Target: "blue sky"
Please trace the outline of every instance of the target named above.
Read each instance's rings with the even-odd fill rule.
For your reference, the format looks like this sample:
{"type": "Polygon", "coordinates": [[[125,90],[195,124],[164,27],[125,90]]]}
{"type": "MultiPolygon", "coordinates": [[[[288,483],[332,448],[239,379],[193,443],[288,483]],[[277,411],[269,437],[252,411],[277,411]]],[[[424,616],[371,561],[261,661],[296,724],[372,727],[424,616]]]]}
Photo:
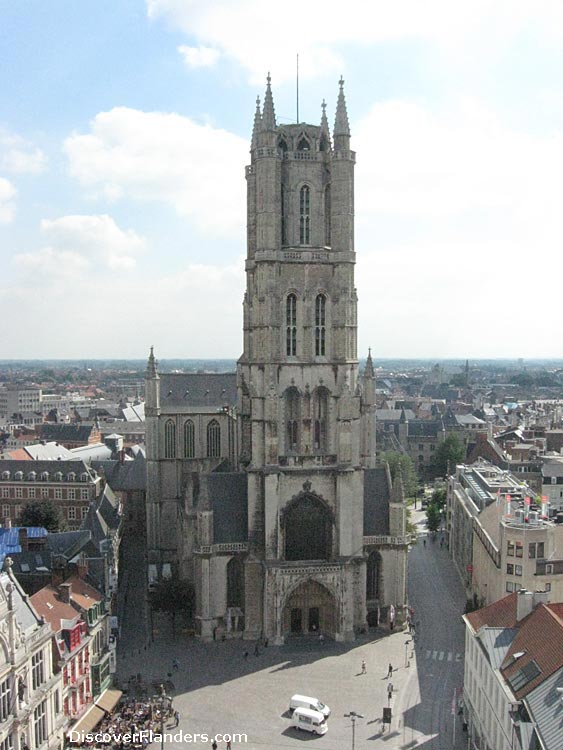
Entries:
{"type": "Polygon", "coordinates": [[[271,71],[278,120],[295,119],[295,53],[300,53],[300,116],[317,123],[323,97],[332,123],[339,75],[343,73],[356,160],[356,241],[361,353],[369,346],[378,357],[560,357],[560,291],[563,214],[560,208],[563,174],[563,6],[556,0],[464,1],[420,0],[326,2],[289,0],[281,7],[253,0],[0,0],[0,301],[4,317],[0,347],[1,357],[143,357],[152,343],[159,357],[233,357],[240,354],[245,243],[245,169],[256,95],[263,95],[266,72],[271,71]]]}

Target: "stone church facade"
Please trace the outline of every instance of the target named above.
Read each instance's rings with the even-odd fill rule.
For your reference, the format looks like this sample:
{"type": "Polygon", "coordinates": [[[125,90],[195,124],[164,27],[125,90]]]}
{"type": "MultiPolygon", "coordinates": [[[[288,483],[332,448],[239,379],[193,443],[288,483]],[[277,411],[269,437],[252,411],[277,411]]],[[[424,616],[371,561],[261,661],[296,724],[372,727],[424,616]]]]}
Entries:
{"type": "Polygon", "coordinates": [[[359,373],[357,350],[357,298],[354,280],[354,164],[342,79],[331,137],[323,102],[320,125],[299,124],[277,125],[269,78],[262,109],[257,101],[251,145],[251,162],[247,169],[247,229],[246,290],[243,306],[243,350],[234,375],[159,374],[152,350],[146,375],[148,563],[154,577],[168,572],[192,579],[196,590],[196,617],[200,636],[210,638],[222,632],[281,643],[290,635],[320,634],[345,642],[378,621],[392,604],[396,609],[406,605],[406,566],[408,547],[405,500],[400,476],[392,486],[388,468],[375,462],[375,377],[370,354],[363,375],[359,373]]]}

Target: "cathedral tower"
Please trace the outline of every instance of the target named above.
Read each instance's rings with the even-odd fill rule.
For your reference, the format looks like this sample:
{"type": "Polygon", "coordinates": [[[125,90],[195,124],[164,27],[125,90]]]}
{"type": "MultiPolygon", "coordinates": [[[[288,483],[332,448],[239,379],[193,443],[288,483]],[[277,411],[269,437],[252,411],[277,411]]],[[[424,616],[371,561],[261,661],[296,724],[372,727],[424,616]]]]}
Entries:
{"type": "Polygon", "coordinates": [[[249,555],[245,564],[245,631],[248,638],[265,635],[280,643],[287,634],[322,631],[339,640],[349,640],[365,623],[365,564],[363,556],[363,465],[374,466],[374,446],[371,434],[374,404],[373,366],[365,379],[367,403],[363,403],[357,356],[357,298],[354,280],[354,152],[350,150],[350,133],[342,78],[340,83],[332,141],[323,101],[319,124],[277,124],[269,76],[263,106],[256,109],[251,145],[251,162],[247,169],[247,283],[244,301],[244,350],[237,367],[241,461],[248,474],[249,555]],[[364,419],[371,423],[362,430],[364,419]]]}

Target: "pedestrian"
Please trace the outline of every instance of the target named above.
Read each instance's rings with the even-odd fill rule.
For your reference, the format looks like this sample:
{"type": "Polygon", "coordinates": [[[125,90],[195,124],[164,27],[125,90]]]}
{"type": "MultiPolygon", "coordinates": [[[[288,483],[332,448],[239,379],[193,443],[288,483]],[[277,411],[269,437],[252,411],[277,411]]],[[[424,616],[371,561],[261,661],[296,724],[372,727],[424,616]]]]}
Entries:
{"type": "Polygon", "coordinates": [[[254,650],[254,654],[257,658],[260,654],[258,643],[256,643],[255,646],[254,650]]]}
{"type": "Polygon", "coordinates": [[[178,727],[180,718],[180,715],[178,710],[175,710],[174,713],[175,727],[178,727]]]}
{"type": "Polygon", "coordinates": [[[174,658],[172,663],[173,665],[173,669],[174,671],[178,671],[179,669],[179,662],[177,658],[174,658]]]}
{"type": "Polygon", "coordinates": [[[218,746],[216,741],[214,738],[211,746],[213,750],[217,750],[218,746]]]}
{"type": "Polygon", "coordinates": [[[230,736],[226,741],[226,750],[231,750],[231,741],[230,736]]]}
{"type": "Polygon", "coordinates": [[[392,675],[393,671],[393,667],[391,663],[389,663],[388,668],[387,679],[389,679],[392,675]]]}
{"type": "Polygon", "coordinates": [[[423,538],[423,546],[426,547],[426,538],[423,538]]]}
{"type": "Polygon", "coordinates": [[[249,655],[248,651],[245,651],[243,655],[244,660],[247,661],[249,657],[249,655]]]}
{"type": "Polygon", "coordinates": [[[365,674],[367,673],[366,664],[365,660],[362,660],[361,665],[361,674],[365,674]]]}
{"type": "Polygon", "coordinates": [[[264,641],[264,647],[267,648],[269,644],[269,640],[267,637],[264,641]]]}
{"type": "Polygon", "coordinates": [[[393,683],[391,682],[389,682],[387,687],[388,701],[390,701],[392,697],[394,688],[393,687],[393,683]]]}
{"type": "Polygon", "coordinates": [[[319,642],[322,646],[324,643],[324,636],[321,632],[319,635],[319,642]]]}

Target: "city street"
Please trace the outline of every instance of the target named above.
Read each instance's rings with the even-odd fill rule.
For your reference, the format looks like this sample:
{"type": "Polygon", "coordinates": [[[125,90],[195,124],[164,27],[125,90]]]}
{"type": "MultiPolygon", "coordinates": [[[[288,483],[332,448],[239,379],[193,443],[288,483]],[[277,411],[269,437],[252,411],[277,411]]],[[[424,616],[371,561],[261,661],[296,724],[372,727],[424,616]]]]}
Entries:
{"type": "MultiPolygon", "coordinates": [[[[119,674],[122,681],[140,671],[146,683],[165,681],[170,672],[175,706],[180,712],[180,731],[193,733],[244,733],[248,736],[247,748],[296,748],[309,741],[324,750],[339,750],[352,747],[352,724],[345,714],[355,711],[363,716],[355,724],[355,748],[424,748],[430,750],[461,750],[467,746],[458,715],[455,745],[452,706],[455,690],[461,690],[463,675],[463,626],[460,618],[465,600],[445,547],[440,548],[439,540],[422,545],[422,539],[410,552],[409,598],[418,627],[415,645],[406,631],[372,633],[361,642],[348,645],[300,641],[280,647],[260,648],[260,656],[254,656],[254,642],[233,641],[205,644],[182,633],[173,637],[166,619],[160,618],[154,643],[145,645],[146,624],[141,613],[145,598],[140,586],[129,585],[120,647],[119,674]],[[295,693],[316,696],[332,708],[328,733],[320,738],[292,728],[287,710],[289,699],[295,693]],[[388,705],[386,672],[390,661],[393,666],[392,726],[382,727],[383,707],[388,705]],[[179,659],[179,671],[173,670],[172,659],[179,659]],[[366,662],[367,674],[361,674],[362,659],[366,662]]],[[[171,750],[187,743],[165,742],[165,746],[171,750]]],[[[138,583],[138,568],[129,580],[138,583]]],[[[206,746],[199,741],[190,746],[206,746]]],[[[416,513],[415,522],[423,517],[416,513]]]]}

